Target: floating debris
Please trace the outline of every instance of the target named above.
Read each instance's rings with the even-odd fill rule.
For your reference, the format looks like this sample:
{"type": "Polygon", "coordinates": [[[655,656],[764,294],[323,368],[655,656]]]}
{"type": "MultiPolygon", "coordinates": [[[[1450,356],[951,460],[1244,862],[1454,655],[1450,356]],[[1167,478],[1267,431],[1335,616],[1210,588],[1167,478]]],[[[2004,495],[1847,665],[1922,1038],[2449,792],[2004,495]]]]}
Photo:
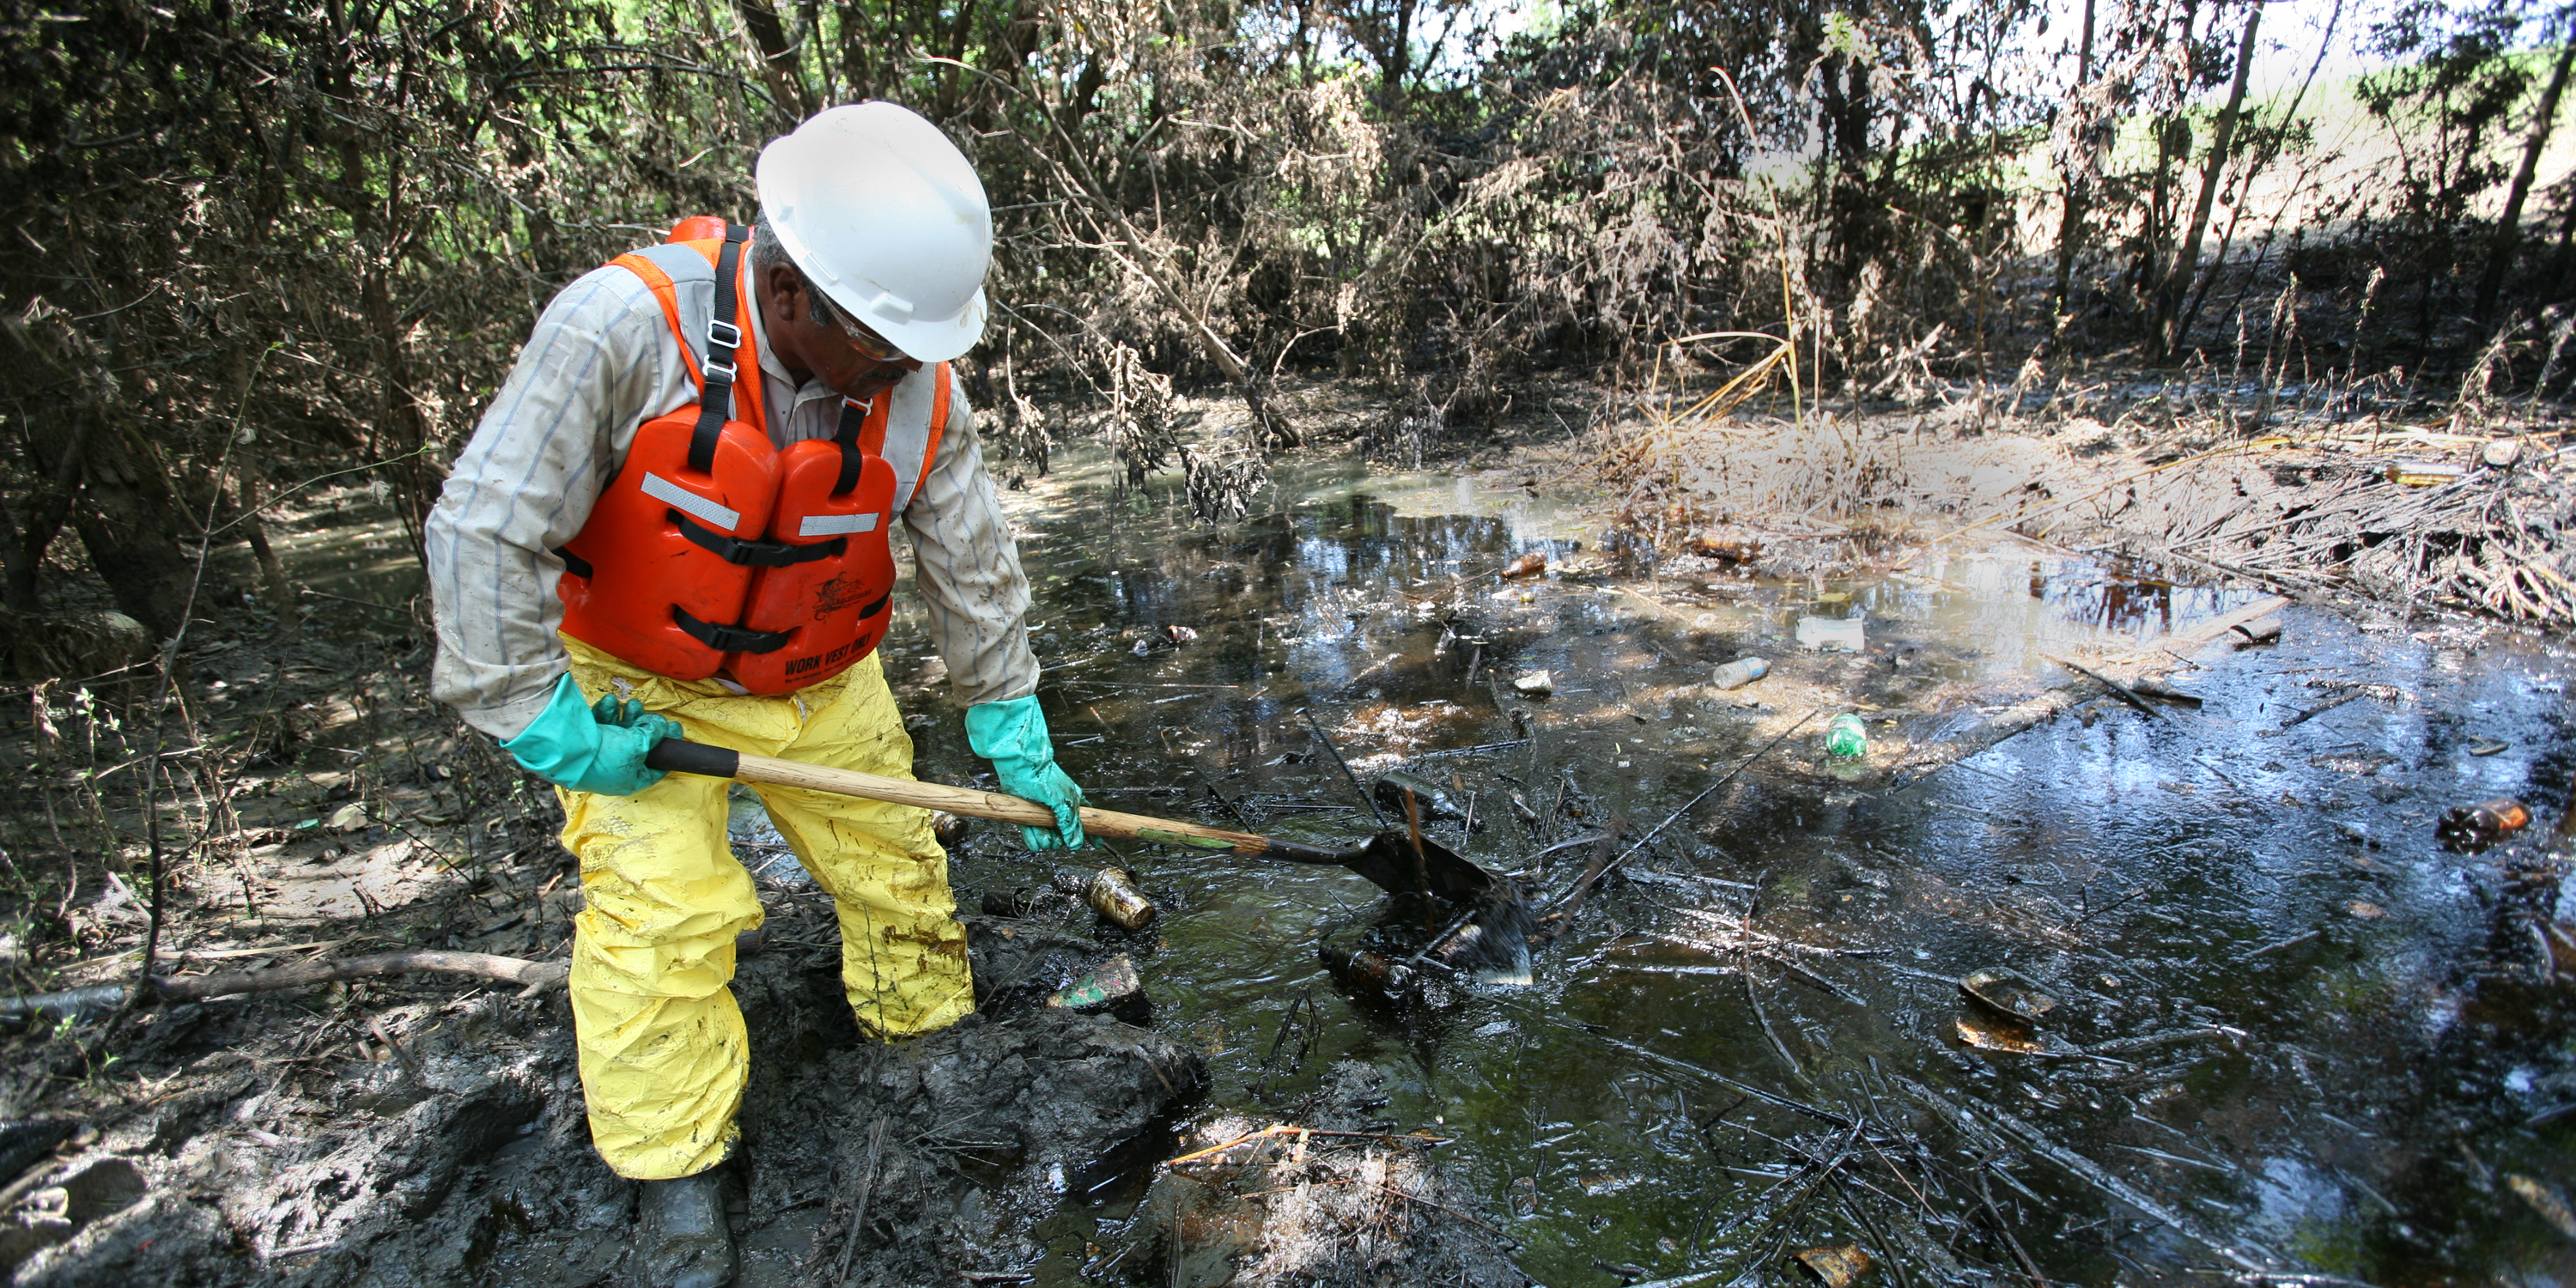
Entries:
{"type": "Polygon", "coordinates": [[[1514,559],[1503,571],[1501,575],[1506,578],[1517,578],[1535,576],[1543,573],[1547,566],[1547,556],[1542,552],[1531,552],[1514,559]]]}
{"type": "Polygon", "coordinates": [[[368,824],[368,818],[363,802],[352,802],[341,807],[329,816],[324,825],[330,830],[341,832],[352,832],[363,830],[368,824]]]}
{"type": "Polygon", "coordinates": [[[1872,1260],[1855,1244],[1811,1248],[1795,1253],[1795,1257],[1830,1288],[1848,1288],[1872,1267],[1872,1260]]]}
{"type": "Polygon", "coordinates": [[[2348,903],[2345,907],[2349,914],[2357,918],[2369,920],[2384,918],[2387,914],[2386,909],[2379,905],[2365,901],[2356,900],[2348,903]]]}
{"type": "Polygon", "coordinates": [[[2554,1188],[2530,1176],[2510,1172],[2505,1175],[2507,1186],[2528,1205],[2563,1235],[2570,1239],[2576,1239],[2576,1214],[2554,1188]]]}
{"type": "Polygon", "coordinates": [[[2203,699],[2198,696],[2182,691],[2159,679],[2152,677],[2138,679],[2127,687],[2134,693],[2196,709],[2203,705],[2203,699]]]}
{"type": "Polygon", "coordinates": [[[1832,618],[1805,616],[1799,619],[1795,631],[1795,640],[1800,647],[1822,650],[1836,650],[1857,653],[1865,649],[1865,619],[1857,617],[1832,618]]]}
{"type": "Polygon", "coordinates": [[[1764,546],[1758,539],[1724,536],[1714,531],[1704,531],[1691,536],[1687,543],[1690,552],[1732,563],[1753,563],[1760,557],[1764,546]]]}
{"type": "Polygon", "coordinates": [[[1546,697],[1554,692],[1552,673],[1543,670],[1518,676],[1512,683],[1516,691],[1526,697],[1546,697]]]}
{"type": "Polygon", "coordinates": [[[1162,629],[1165,636],[1175,646],[1187,645],[1199,639],[1200,632],[1190,627],[1178,625],[1168,625],[1162,629]]]}
{"type": "Polygon", "coordinates": [[[2057,1000],[2041,991],[2030,981],[2007,969],[1991,968],[1975,972],[1959,980],[1958,986],[1968,997],[2002,1014],[2027,1023],[2034,1023],[2057,1005],[2057,1000]]]}
{"type": "Polygon", "coordinates": [[[1957,1034],[1964,1043],[1974,1048],[2020,1054],[2044,1053],[2047,1049],[2038,1039],[2034,1032],[2026,1026],[1982,1013],[1962,1013],[1955,1020],[1957,1034]]]}
{"type": "Polygon", "coordinates": [[[2231,632],[2239,637],[2236,644],[2239,649],[2258,646],[2277,645],[2283,637],[2283,624],[2281,618],[2275,615],[2261,618],[2249,623],[2241,623],[2230,627],[2231,632]]]}
{"type": "Polygon", "coordinates": [[[2518,439],[2496,439],[2488,442],[2481,448],[2480,459],[2485,465],[2496,468],[2509,468],[2518,462],[2522,453],[2522,442],[2518,439]]]}
{"type": "Polygon", "coordinates": [[[2454,807],[2444,813],[2437,827],[2437,838],[2448,848],[2456,852],[2472,852],[2483,849],[2524,828],[2530,821],[2528,808],[2514,798],[2500,797],[2472,804],[2454,807]]]}

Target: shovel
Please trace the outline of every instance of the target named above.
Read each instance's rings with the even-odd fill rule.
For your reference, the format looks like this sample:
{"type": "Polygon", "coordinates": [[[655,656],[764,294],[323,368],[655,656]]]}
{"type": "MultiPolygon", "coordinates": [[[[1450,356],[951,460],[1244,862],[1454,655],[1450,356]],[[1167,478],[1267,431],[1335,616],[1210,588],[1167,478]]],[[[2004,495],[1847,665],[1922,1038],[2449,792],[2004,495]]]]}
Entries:
{"type": "MultiPolygon", "coordinates": [[[[1457,903],[1475,903],[1495,894],[1508,895],[1493,874],[1434,841],[1397,829],[1382,830],[1360,846],[1336,850],[1180,821],[1085,807],[1078,811],[1086,833],[1349,869],[1391,894],[1426,892],[1457,903]]],[[[1014,796],[772,758],[669,737],[650,751],[645,764],[654,769],[814,790],[1028,826],[1054,828],[1056,815],[1045,806],[1014,796]]]]}

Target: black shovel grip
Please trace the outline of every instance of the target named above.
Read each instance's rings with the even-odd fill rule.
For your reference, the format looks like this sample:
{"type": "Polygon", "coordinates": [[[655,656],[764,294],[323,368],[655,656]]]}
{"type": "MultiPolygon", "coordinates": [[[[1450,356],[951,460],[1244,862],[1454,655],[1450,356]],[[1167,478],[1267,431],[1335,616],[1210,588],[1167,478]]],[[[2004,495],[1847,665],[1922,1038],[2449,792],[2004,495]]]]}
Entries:
{"type": "Polygon", "coordinates": [[[668,772],[678,772],[730,779],[737,775],[740,764],[740,753],[734,750],[671,737],[658,742],[645,757],[647,767],[668,772]]]}
{"type": "Polygon", "coordinates": [[[1297,842],[1273,838],[1264,838],[1263,856],[1292,862],[1326,866],[1346,866],[1359,851],[1326,849],[1297,842]]]}

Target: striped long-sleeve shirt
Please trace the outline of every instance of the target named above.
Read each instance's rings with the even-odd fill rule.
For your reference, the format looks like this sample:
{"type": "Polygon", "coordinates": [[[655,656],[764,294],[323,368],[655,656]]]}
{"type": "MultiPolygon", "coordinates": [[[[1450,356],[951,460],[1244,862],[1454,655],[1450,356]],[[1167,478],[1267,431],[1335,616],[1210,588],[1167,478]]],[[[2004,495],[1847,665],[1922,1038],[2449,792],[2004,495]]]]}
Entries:
{"type": "MultiPolygon", "coordinates": [[[[476,728],[503,740],[517,735],[539,714],[568,662],[556,634],[564,613],[555,589],[564,565],[553,552],[577,534],[644,422],[697,400],[697,386],[650,287],[627,269],[602,267],[573,282],[550,303],[446,482],[423,533],[438,644],[431,690],[476,728]]],[[[962,705],[1015,698],[1034,692],[1039,672],[1024,629],[1029,588],[973,433],[973,417],[963,397],[952,395],[949,418],[935,458],[903,514],[932,636],[962,705]]],[[[818,380],[796,386],[769,348],[756,308],[754,332],[770,439],[778,446],[834,433],[843,400],[818,380]]],[[[711,281],[679,284],[682,324],[692,336],[703,335],[714,303],[711,281]]],[[[934,378],[928,367],[908,379],[934,378]]]]}

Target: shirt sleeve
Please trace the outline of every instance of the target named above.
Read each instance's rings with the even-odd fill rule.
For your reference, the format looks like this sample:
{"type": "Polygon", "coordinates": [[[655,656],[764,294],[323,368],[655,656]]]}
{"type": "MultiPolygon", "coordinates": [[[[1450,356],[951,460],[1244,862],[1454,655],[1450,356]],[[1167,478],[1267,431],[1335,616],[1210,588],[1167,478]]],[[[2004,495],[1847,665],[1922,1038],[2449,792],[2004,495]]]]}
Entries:
{"type": "Polygon", "coordinates": [[[971,411],[961,390],[952,389],[949,417],[936,455],[903,515],[913,546],[916,581],[927,610],[929,635],[948,668],[956,700],[963,706],[1019,698],[1035,692],[1040,669],[1028,643],[1025,617],[1031,596],[1013,538],[982,460],[971,411]]]}
{"type": "Polygon", "coordinates": [[[580,278],[551,301],[453,469],[424,527],[424,548],[437,642],[431,685],[434,698],[454,706],[471,726],[502,740],[517,736],[543,708],[568,661],[556,633],[564,612],[555,590],[565,565],[555,552],[582,528],[623,445],[630,444],[662,379],[662,314],[644,281],[625,269],[602,268],[580,278]]]}

